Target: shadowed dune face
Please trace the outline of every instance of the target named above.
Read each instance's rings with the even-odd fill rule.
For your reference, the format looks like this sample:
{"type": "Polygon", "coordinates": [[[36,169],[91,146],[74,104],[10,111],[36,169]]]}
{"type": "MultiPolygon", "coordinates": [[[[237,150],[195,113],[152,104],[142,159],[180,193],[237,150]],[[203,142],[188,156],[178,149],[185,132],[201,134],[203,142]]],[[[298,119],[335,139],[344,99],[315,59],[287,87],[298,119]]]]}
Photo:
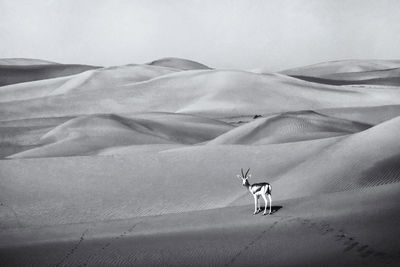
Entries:
{"type": "Polygon", "coordinates": [[[355,74],[356,78],[359,74],[357,73],[379,71],[391,69],[400,68],[400,60],[341,60],[337,61],[333,61],[320,63],[302,67],[282,71],[280,72],[290,76],[294,75],[316,77],[323,77],[329,75],[341,75],[341,73],[348,73],[350,78],[353,75],[349,74],[351,73],[355,74]]]}
{"type": "Polygon", "coordinates": [[[292,69],[280,72],[299,79],[311,82],[332,85],[366,85],[364,87],[381,85],[388,86],[400,86],[400,81],[399,77],[400,73],[400,60],[386,61],[368,61],[356,60],[350,61],[337,61],[317,64],[309,66],[292,69]]]}
{"type": "MultiPolygon", "coordinates": [[[[400,61],[342,61],[319,64],[273,74],[211,69],[200,63],[182,59],[167,58],[141,65],[130,65],[92,69],[64,77],[52,78],[38,71],[47,68],[56,73],[67,65],[22,60],[6,67],[17,69],[37,68],[39,80],[0,86],[0,172],[0,263],[17,266],[29,265],[33,258],[38,265],[76,265],[97,266],[117,263],[121,265],[190,265],[196,250],[211,265],[249,265],[266,264],[252,256],[269,257],[274,265],[331,266],[398,266],[398,237],[400,178],[400,88],[397,83],[400,61]],[[272,186],[273,205],[280,208],[271,216],[251,216],[253,198],[236,177],[241,168],[251,168],[251,183],[268,181],[272,186]],[[294,78],[287,75],[311,77],[310,81],[294,78]],[[172,248],[178,247],[182,255],[176,255],[172,248]]],[[[22,82],[24,75],[22,71],[7,78],[22,82]]]]}
{"type": "Polygon", "coordinates": [[[62,64],[40,64],[38,65],[0,65],[0,86],[33,81],[53,78],[72,75],[93,69],[98,68],[98,67],[84,65],[62,64]]]}

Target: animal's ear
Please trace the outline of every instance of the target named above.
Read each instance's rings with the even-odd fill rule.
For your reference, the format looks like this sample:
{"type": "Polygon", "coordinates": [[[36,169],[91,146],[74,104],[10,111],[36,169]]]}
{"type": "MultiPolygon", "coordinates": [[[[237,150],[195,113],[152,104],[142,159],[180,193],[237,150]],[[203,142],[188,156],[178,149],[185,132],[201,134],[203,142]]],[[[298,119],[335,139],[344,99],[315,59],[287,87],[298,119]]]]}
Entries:
{"type": "Polygon", "coordinates": [[[249,173],[248,178],[251,178],[251,174],[250,175],[249,173]]]}
{"type": "Polygon", "coordinates": [[[241,179],[241,176],[240,175],[236,175],[237,177],[237,178],[241,179]]]}

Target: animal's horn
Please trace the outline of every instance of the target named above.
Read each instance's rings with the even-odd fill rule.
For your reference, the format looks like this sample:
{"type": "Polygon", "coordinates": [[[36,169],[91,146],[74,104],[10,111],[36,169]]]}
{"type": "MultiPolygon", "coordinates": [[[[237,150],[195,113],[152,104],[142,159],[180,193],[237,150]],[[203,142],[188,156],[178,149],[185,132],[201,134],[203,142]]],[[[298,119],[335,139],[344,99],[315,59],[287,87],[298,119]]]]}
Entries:
{"type": "Polygon", "coordinates": [[[247,176],[250,170],[250,168],[249,168],[246,173],[244,177],[248,177],[247,176]]]}
{"type": "Polygon", "coordinates": [[[243,168],[241,168],[241,173],[243,178],[245,178],[243,170],[243,168]]]}

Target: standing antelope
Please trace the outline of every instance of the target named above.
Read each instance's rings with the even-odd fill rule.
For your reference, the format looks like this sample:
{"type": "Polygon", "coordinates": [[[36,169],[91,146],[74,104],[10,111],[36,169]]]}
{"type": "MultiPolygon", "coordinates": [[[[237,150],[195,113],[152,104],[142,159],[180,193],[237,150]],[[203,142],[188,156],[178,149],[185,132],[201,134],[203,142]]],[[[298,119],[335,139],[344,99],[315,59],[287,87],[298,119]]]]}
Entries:
{"type": "Polygon", "coordinates": [[[254,197],[255,208],[254,215],[260,212],[261,210],[261,206],[259,209],[258,201],[259,197],[262,196],[264,200],[265,204],[264,216],[265,215],[266,215],[268,203],[267,198],[268,197],[270,205],[269,206],[269,213],[267,214],[271,214],[272,204],[271,193],[271,189],[272,189],[270,184],[265,182],[259,183],[255,183],[251,185],[247,179],[251,178],[251,174],[248,175],[250,168],[249,168],[246,173],[245,175],[242,168],[241,171],[241,175],[237,175],[238,178],[242,179],[242,185],[246,187],[254,197]]]}

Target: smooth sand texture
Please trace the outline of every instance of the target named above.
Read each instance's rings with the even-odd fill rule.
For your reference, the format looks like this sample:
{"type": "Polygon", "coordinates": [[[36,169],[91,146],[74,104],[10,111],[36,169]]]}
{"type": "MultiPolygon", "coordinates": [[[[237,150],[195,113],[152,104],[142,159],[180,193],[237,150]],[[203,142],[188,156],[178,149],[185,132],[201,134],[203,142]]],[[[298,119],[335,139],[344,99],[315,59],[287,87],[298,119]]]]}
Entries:
{"type": "MultiPolygon", "coordinates": [[[[400,168],[400,87],[393,85],[335,85],[297,79],[283,74],[265,74],[234,70],[215,70],[190,60],[166,58],[147,64],[100,68],[64,77],[0,86],[0,266],[398,266],[400,262],[399,222],[400,168]],[[269,181],[272,186],[273,214],[269,216],[253,215],[253,198],[235,176],[242,168],[251,168],[251,182],[269,181]]],[[[393,76],[399,61],[340,61],[299,68],[290,72],[316,78],[358,81],[379,78],[386,72],[393,76]]]]}

